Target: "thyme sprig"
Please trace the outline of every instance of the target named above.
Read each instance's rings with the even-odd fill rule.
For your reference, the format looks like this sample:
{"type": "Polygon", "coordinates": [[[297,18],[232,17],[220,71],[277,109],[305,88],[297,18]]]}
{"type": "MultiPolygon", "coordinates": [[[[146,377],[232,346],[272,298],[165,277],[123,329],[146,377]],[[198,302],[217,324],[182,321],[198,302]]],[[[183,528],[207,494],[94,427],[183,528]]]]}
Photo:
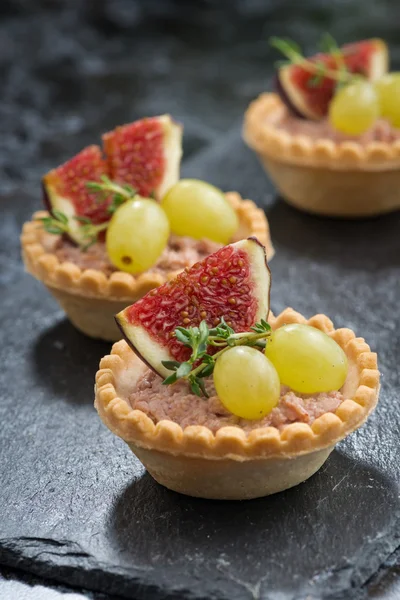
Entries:
{"type": "Polygon", "coordinates": [[[162,361],[163,366],[173,372],[163,381],[163,385],[170,385],[181,379],[188,382],[193,393],[199,396],[208,397],[204,382],[204,378],[212,374],[218,357],[232,347],[241,345],[265,347],[266,341],[271,334],[271,327],[263,318],[253,326],[250,331],[237,333],[222,319],[216,327],[210,328],[204,320],[198,326],[189,328],[177,327],[175,331],[175,336],[179,342],[192,350],[189,359],[183,362],[175,361],[162,361]],[[208,351],[210,347],[219,350],[211,355],[208,351]]]}
{"type": "Polygon", "coordinates": [[[350,73],[347,68],[344,59],[343,53],[332,36],[328,33],[324,35],[319,44],[323,52],[331,54],[335,58],[337,67],[336,69],[328,68],[323,61],[316,59],[309,59],[304,56],[300,47],[297,43],[288,38],[271,37],[269,41],[270,45],[280,51],[287,59],[283,64],[295,64],[301,66],[304,70],[309,72],[312,76],[308,81],[308,86],[313,87],[319,87],[324,78],[334,79],[340,87],[362,77],[358,74],[350,73]]]}
{"type": "Polygon", "coordinates": [[[56,209],[52,209],[51,215],[44,217],[36,219],[42,223],[44,228],[46,232],[57,235],[61,235],[69,232],[69,220],[67,216],[62,212],[56,209]]]}
{"type": "Polygon", "coordinates": [[[89,218],[81,216],[75,216],[69,219],[66,214],[56,209],[52,209],[51,215],[37,219],[39,221],[43,224],[44,230],[48,233],[59,235],[67,234],[76,239],[73,228],[70,223],[72,219],[76,221],[80,224],[79,228],[80,240],[79,244],[82,250],[86,250],[97,241],[98,234],[107,228],[108,223],[94,224],[89,218]]]}
{"type": "MultiPolygon", "coordinates": [[[[71,223],[71,219],[76,220],[79,224],[79,245],[82,250],[86,250],[97,241],[99,233],[108,228],[109,220],[100,224],[94,224],[90,218],[85,216],[74,216],[70,218],[60,210],[52,208],[51,215],[37,219],[41,221],[46,232],[53,234],[60,235],[66,234],[78,241],[71,223]]],[[[111,200],[107,210],[111,217],[120,205],[136,196],[137,192],[133,187],[127,184],[119,184],[112,181],[107,175],[102,175],[99,181],[89,181],[85,184],[89,190],[96,194],[96,202],[100,203],[106,201],[111,195],[111,200]]]]}
{"type": "Polygon", "coordinates": [[[108,212],[112,215],[120,205],[136,196],[137,192],[133,187],[128,184],[119,184],[113,181],[106,175],[102,175],[99,181],[88,181],[86,185],[88,189],[96,194],[98,203],[104,202],[111,194],[111,202],[107,209],[108,212]]]}

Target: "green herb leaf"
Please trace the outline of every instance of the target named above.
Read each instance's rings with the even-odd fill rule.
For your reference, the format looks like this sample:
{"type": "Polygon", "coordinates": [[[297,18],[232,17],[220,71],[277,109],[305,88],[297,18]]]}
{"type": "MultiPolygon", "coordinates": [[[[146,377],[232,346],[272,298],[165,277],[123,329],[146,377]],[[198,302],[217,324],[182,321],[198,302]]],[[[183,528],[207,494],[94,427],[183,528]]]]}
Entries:
{"type": "Polygon", "coordinates": [[[169,385],[174,383],[177,381],[177,377],[176,373],[173,373],[165,379],[163,380],[162,385],[169,385]]]}
{"type": "Polygon", "coordinates": [[[338,51],[340,52],[340,50],[337,44],[337,43],[331,34],[327,32],[325,32],[322,37],[319,43],[319,46],[322,52],[327,53],[334,53],[338,51]]]}
{"type": "Polygon", "coordinates": [[[294,55],[301,55],[302,53],[301,47],[294,41],[289,38],[281,38],[274,36],[269,39],[270,45],[278,50],[287,57],[291,59],[294,55]]]}
{"type": "Polygon", "coordinates": [[[190,326],[188,329],[189,334],[193,339],[197,338],[198,340],[200,332],[198,327],[196,326],[190,326]]]}
{"type": "Polygon", "coordinates": [[[179,380],[180,379],[186,376],[190,373],[192,369],[192,365],[190,363],[186,362],[182,362],[176,371],[176,376],[179,380]]]}
{"type": "Polygon", "coordinates": [[[226,323],[223,317],[222,316],[220,323],[214,328],[209,331],[209,334],[215,336],[221,337],[222,339],[226,339],[230,337],[230,336],[234,334],[234,330],[229,326],[226,323]]]}
{"type": "Polygon", "coordinates": [[[120,184],[112,181],[107,175],[103,174],[100,178],[100,182],[94,181],[90,181],[86,182],[86,186],[97,195],[97,202],[103,202],[111,197],[111,201],[107,209],[107,212],[112,215],[116,211],[119,206],[128,200],[134,198],[137,193],[135,189],[130,184],[120,184]]]}
{"type": "Polygon", "coordinates": [[[62,228],[58,227],[55,225],[49,225],[44,227],[47,233],[56,234],[56,235],[60,235],[64,233],[64,231],[62,228]]]}
{"type": "Polygon", "coordinates": [[[56,209],[52,209],[52,213],[55,219],[56,219],[65,225],[68,224],[68,218],[65,214],[60,211],[56,209]]]}
{"type": "Polygon", "coordinates": [[[319,88],[324,79],[323,75],[315,75],[308,79],[306,85],[310,88],[319,88]]]}
{"type": "Polygon", "coordinates": [[[109,185],[113,183],[107,175],[103,174],[100,177],[101,180],[104,184],[109,185]]]}
{"type": "Polygon", "coordinates": [[[320,61],[318,61],[314,62],[316,70],[315,74],[308,79],[307,84],[308,87],[313,87],[315,88],[320,86],[323,81],[325,77],[326,68],[324,64],[320,61]]]}
{"type": "Polygon", "coordinates": [[[201,391],[204,396],[204,397],[208,398],[209,396],[207,392],[205,387],[204,380],[202,379],[197,379],[197,383],[200,388],[201,391]]]}
{"type": "Polygon", "coordinates": [[[207,349],[207,342],[205,341],[198,345],[197,352],[197,358],[201,358],[206,353],[207,349]]]}
{"type": "Polygon", "coordinates": [[[260,321],[256,323],[252,328],[251,326],[251,330],[257,333],[269,332],[271,331],[271,327],[268,322],[263,319],[260,320],[260,321]]]}
{"type": "Polygon", "coordinates": [[[202,392],[201,388],[199,384],[199,380],[195,379],[190,380],[190,388],[192,392],[196,395],[201,397],[202,396],[202,392]]]}
{"type": "Polygon", "coordinates": [[[182,364],[177,361],[171,361],[167,360],[165,361],[161,361],[163,366],[168,369],[171,370],[175,370],[182,364]]]}
{"type": "Polygon", "coordinates": [[[86,224],[91,225],[92,223],[91,219],[89,217],[81,216],[74,216],[74,219],[80,223],[82,224],[86,224]]]}
{"type": "Polygon", "coordinates": [[[200,343],[207,341],[209,334],[209,329],[207,325],[206,321],[202,320],[199,326],[200,339],[200,343]]]}
{"type": "Polygon", "coordinates": [[[187,329],[181,327],[177,327],[175,331],[175,335],[178,340],[182,343],[187,346],[191,346],[191,340],[192,338],[190,334],[187,329]]]}
{"type": "Polygon", "coordinates": [[[207,377],[212,374],[214,370],[215,363],[213,360],[213,362],[209,364],[199,373],[198,377],[202,378],[207,377]]]}
{"type": "Polygon", "coordinates": [[[103,190],[103,185],[97,182],[93,181],[89,181],[87,182],[86,183],[86,187],[91,190],[95,191],[99,191],[102,192],[103,190]]]}
{"type": "Polygon", "coordinates": [[[61,235],[68,232],[68,219],[65,214],[60,211],[56,210],[54,215],[41,218],[38,219],[42,224],[45,231],[48,233],[56,235],[61,235]]]}
{"type": "Polygon", "coordinates": [[[111,203],[108,207],[107,209],[108,213],[113,214],[119,207],[120,206],[125,203],[127,199],[122,196],[119,194],[115,194],[112,199],[111,203]]]}
{"type": "Polygon", "coordinates": [[[206,364],[210,364],[214,365],[214,361],[215,363],[213,356],[209,355],[210,354],[205,354],[203,357],[203,362],[206,364]]]}
{"type": "Polygon", "coordinates": [[[123,184],[122,186],[124,190],[131,194],[133,196],[137,195],[138,194],[137,190],[130,185],[128,184],[123,184]]]}

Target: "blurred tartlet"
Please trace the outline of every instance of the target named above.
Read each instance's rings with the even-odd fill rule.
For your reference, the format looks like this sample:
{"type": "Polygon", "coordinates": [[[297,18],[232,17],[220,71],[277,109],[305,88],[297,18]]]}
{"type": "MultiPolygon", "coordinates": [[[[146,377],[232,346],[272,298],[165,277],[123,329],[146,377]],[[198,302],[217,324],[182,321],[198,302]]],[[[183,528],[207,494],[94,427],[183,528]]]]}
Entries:
{"type": "MultiPolygon", "coordinates": [[[[277,93],[264,93],[249,106],[244,121],[244,139],[255,152],[284,199],[298,208],[321,215],[350,218],[376,215],[400,209],[400,114],[396,115],[388,99],[397,97],[396,90],[400,83],[399,75],[386,73],[388,62],[386,45],[380,40],[367,40],[306,59],[293,57],[294,63],[279,69],[277,77],[277,93]]],[[[282,51],[288,52],[284,44],[282,51]]]]}

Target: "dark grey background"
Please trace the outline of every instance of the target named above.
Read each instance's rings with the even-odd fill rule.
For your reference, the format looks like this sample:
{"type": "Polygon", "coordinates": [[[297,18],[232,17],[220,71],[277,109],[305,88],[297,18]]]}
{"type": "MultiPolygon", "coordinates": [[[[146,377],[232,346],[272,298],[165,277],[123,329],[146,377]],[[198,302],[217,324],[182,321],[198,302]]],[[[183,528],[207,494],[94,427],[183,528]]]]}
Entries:
{"type": "Polygon", "coordinates": [[[400,214],[355,224],[321,220],[292,211],[277,198],[257,162],[240,140],[241,118],[249,101],[268,86],[275,56],[266,43],[270,35],[291,35],[312,51],[321,32],[328,30],[341,42],[377,35],[389,40],[394,63],[400,66],[398,38],[399,8],[398,2],[320,1],[144,1],[38,2],[3,0],[0,5],[0,63],[1,85],[0,124],[0,273],[2,340],[1,352],[0,457],[0,564],[5,564],[0,581],[0,599],[47,599],[44,589],[17,586],[45,583],[51,600],[68,585],[115,592],[131,598],[201,597],[287,600],[305,598],[400,598],[400,588],[394,585],[400,571],[398,551],[399,477],[398,351],[400,214]],[[378,410],[362,430],[341,444],[321,472],[307,484],[269,499],[242,504],[205,503],[180,497],[155,485],[125,447],[102,426],[92,408],[94,370],[109,345],[85,339],[71,327],[40,285],[22,273],[18,238],[21,225],[40,204],[39,181],[42,173],[98,138],[103,131],[142,116],[170,112],[185,124],[185,175],[203,177],[226,189],[237,189],[266,208],[277,253],[272,265],[274,311],[290,304],[309,315],[317,311],[327,312],[339,324],[356,328],[380,354],[384,385],[378,410]]]}

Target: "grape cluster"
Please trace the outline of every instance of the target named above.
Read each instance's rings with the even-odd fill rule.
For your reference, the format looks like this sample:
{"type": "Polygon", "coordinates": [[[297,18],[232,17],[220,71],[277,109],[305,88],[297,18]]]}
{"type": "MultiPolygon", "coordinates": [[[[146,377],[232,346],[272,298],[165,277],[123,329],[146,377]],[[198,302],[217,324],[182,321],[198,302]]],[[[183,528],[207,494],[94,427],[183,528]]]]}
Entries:
{"type": "Polygon", "coordinates": [[[106,246],[108,255],[112,263],[120,270],[136,274],[143,272],[155,264],[167,245],[170,232],[179,235],[186,235],[196,239],[206,238],[225,245],[229,242],[239,225],[237,215],[221,191],[208,183],[198,180],[181,180],[171,188],[162,200],[161,205],[152,200],[136,196],[121,205],[115,212],[109,224],[106,235],[106,246]]]}
{"type": "Polygon", "coordinates": [[[229,349],[216,360],[214,371],[214,382],[217,393],[224,407],[237,416],[247,419],[259,419],[266,415],[278,404],[280,396],[280,384],[286,385],[298,393],[313,394],[339,390],[347,378],[348,366],[346,354],[338,344],[325,333],[313,327],[301,324],[288,324],[277,329],[268,340],[264,353],[252,347],[238,346],[229,349]]]}
{"type": "Polygon", "coordinates": [[[367,131],[374,123],[379,116],[388,120],[393,127],[400,127],[400,105],[398,100],[400,96],[400,73],[388,73],[376,82],[359,79],[340,89],[332,99],[329,109],[329,119],[332,126],[337,130],[348,135],[360,135],[367,131]]]}

